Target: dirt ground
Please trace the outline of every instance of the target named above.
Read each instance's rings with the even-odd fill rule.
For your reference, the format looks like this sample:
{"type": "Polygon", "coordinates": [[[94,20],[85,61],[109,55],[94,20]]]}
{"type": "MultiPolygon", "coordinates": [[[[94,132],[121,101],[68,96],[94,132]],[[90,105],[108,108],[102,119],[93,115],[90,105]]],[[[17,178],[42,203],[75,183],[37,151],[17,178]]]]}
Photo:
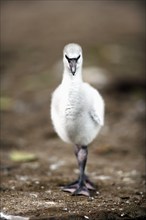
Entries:
{"type": "Polygon", "coordinates": [[[1,183],[0,187],[1,205],[1,212],[10,215],[28,217],[32,219],[76,220],[85,219],[114,220],[127,219],[146,219],[145,182],[145,116],[146,110],[145,101],[145,25],[143,1],[109,1],[95,1],[91,2],[85,1],[24,1],[20,3],[16,1],[1,1],[1,8],[1,139],[1,146],[0,150],[1,156],[1,183]],[[60,62],[62,58],[62,50],[65,44],[73,41],[82,45],[84,53],[84,68],[93,67],[101,67],[99,72],[87,74],[86,78],[102,95],[106,104],[105,125],[96,139],[89,147],[89,154],[87,166],[87,173],[95,184],[97,189],[90,198],[83,196],[75,196],[61,191],[61,186],[75,180],[78,174],[78,169],[72,146],[62,142],[55,133],[51,124],[50,115],[50,104],[51,94],[61,80],[62,68],[60,62]],[[22,158],[18,163],[11,156],[14,151],[34,154],[32,160],[22,158]]]}

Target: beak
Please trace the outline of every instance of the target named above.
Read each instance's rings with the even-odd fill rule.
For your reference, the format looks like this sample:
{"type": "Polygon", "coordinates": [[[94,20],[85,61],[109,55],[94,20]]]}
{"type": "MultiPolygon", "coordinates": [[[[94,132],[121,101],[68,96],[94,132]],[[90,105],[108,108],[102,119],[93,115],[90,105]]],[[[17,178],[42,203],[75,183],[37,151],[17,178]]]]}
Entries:
{"type": "Polygon", "coordinates": [[[75,59],[72,59],[69,64],[70,68],[72,74],[75,75],[76,69],[76,63],[77,63],[75,59]]]}

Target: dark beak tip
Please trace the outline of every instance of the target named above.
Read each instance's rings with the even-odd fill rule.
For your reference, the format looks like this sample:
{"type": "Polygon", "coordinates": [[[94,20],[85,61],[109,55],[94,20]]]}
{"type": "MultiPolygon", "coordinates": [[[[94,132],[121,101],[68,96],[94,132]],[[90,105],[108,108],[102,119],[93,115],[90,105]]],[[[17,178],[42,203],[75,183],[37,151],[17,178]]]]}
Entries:
{"type": "Polygon", "coordinates": [[[72,70],[71,68],[71,72],[74,76],[75,75],[76,69],[72,70]]]}
{"type": "Polygon", "coordinates": [[[76,72],[76,69],[75,71],[71,71],[72,75],[74,76],[76,72]]]}

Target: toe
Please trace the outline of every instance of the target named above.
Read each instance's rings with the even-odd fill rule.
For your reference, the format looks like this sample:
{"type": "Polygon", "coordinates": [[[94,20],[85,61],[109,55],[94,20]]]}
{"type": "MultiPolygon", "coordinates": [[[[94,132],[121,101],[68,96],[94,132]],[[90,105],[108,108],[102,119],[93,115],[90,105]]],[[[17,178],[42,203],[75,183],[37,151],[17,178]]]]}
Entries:
{"type": "Polygon", "coordinates": [[[73,194],[76,190],[76,188],[70,187],[62,187],[62,189],[61,187],[62,191],[72,193],[73,194]]]}
{"type": "Polygon", "coordinates": [[[85,177],[85,183],[86,187],[90,190],[96,190],[95,186],[86,175],[85,177]]]}
{"type": "Polygon", "coordinates": [[[95,191],[96,190],[93,184],[87,181],[85,183],[86,187],[90,190],[94,190],[95,191]]]}
{"type": "Polygon", "coordinates": [[[79,195],[90,196],[90,193],[88,189],[84,186],[82,187],[80,187],[73,192],[72,195],[79,195]]]}

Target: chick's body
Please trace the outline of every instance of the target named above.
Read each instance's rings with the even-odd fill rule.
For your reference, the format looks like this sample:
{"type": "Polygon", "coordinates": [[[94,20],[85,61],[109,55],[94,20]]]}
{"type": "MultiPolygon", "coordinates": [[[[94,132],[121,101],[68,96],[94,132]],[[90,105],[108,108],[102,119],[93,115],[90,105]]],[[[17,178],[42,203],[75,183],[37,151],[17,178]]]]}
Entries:
{"type": "Polygon", "coordinates": [[[80,174],[78,180],[70,184],[63,188],[63,190],[73,193],[75,195],[81,194],[84,195],[89,196],[90,194],[89,190],[95,189],[92,183],[84,173],[87,159],[88,152],[87,145],[91,143],[98,133],[101,127],[104,123],[104,102],[101,96],[98,91],[88,84],[83,82],[82,77],[82,64],[83,60],[82,51],[81,47],[77,44],[69,44],[64,48],[63,55],[64,69],[62,82],[61,83],[54,92],[52,96],[51,109],[51,117],[54,128],[57,133],[62,140],[66,142],[74,144],[75,154],[79,163],[80,174]]]}
{"type": "Polygon", "coordinates": [[[63,141],[79,145],[87,145],[91,143],[98,133],[103,123],[103,119],[100,120],[96,114],[96,111],[99,111],[99,115],[101,114],[100,112],[103,107],[103,101],[98,92],[92,87],[88,83],[84,83],[77,85],[70,85],[69,88],[65,88],[62,84],[56,89],[54,93],[54,97],[52,101],[53,105],[52,106],[52,119],[55,130],[63,141]],[[96,106],[96,101],[98,103],[96,106]]]}

